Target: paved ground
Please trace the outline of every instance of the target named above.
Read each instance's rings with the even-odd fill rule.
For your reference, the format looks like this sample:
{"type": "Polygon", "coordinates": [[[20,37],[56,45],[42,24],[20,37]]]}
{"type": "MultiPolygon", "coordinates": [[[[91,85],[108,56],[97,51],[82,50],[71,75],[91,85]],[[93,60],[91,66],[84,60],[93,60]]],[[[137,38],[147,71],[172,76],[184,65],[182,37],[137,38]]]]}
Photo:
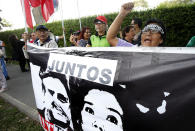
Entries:
{"type": "Polygon", "coordinates": [[[37,114],[35,99],[32,84],[31,77],[31,73],[29,72],[24,72],[24,73],[20,71],[19,65],[15,65],[9,64],[7,65],[8,71],[8,73],[11,79],[7,81],[8,89],[8,90],[3,93],[0,93],[0,97],[1,97],[10,103],[15,106],[21,111],[33,119],[38,121],[38,112],[37,114]]]}

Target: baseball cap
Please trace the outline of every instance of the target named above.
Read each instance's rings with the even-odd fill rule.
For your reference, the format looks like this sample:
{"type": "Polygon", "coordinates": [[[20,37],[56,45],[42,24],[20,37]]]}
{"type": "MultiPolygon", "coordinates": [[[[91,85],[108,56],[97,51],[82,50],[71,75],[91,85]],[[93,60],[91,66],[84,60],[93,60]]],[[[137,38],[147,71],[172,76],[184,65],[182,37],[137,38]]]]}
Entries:
{"type": "Polygon", "coordinates": [[[98,23],[102,22],[106,24],[107,24],[107,20],[105,16],[100,16],[96,17],[96,19],[94,21],[94,23],[98,23]]]}
{"type": "Polygon", "coordinates": [[[42,29],[43,29],[47,31],[49,30],[43,25],[39,25],[38,27],[37,25],[36,31],[42,29]]]}

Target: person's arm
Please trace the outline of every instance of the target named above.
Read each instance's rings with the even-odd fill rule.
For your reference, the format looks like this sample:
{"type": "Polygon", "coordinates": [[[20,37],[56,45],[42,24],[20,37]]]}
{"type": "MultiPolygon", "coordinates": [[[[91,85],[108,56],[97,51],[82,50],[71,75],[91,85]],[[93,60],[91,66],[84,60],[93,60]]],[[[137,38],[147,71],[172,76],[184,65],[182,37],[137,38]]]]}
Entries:
{"type": "Polygon", "coordinates": [[[5,47],[5,44],[2,40],[2,45],[0,46],[5,47]]]}
{"type": "Polygon", "coordinates": [[[28,42],[30,38],[27,32],[24,32],[23,35],[23,39],[26,44],[27,40],[28,42]]]}
{"type": "Polygon", "coordinates": [[[111,46],[117,46],[118,41],[117,34],[120,29],[120,27],[124,19],[129,12],[131,12],[132,8],[134,7],[134,3],[132,2],[128,2],[130,3],[126,3],[121,6],[121,9],[119,13],[111,25],[107,33],[107,39],[111,46]]]}
{"type": "Polygon", "coordinates": [[[57,39],[63,39],[65,37],[62,35],[57,37],[59,38],[57,39]]]}
{"type": "Polygon", "coordinates": [[[22,48],[25,44],[25,42],[23,41],[19,41],[18,44],[19,48],[22,48]]]}
{"type": "Polygon", "coordinates": [[[0,51],[0,59],[3,55],[3,52],[1,48],[0,51]]]}
{"type": "Polygon", "coordinates": [[[53,40],[50,40],[47,48],[58,48],[58,44],[53,40]]]}
{"type": "Polygon", "coordinates": [[[75,41],[75,36],[72,34],[71,33],[70,39],[69,39],[72,44],[76,46],[78,46],[76,40],[75,41]]]}

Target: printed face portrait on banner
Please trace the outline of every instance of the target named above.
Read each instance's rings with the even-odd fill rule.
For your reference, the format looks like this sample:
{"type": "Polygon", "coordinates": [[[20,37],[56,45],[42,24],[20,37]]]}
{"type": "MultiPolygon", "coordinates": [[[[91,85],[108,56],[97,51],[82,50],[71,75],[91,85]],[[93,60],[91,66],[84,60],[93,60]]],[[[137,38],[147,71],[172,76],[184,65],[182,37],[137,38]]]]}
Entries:
{"type": "Polygon", "coordinates": [[[65,75],[57,74],[59,73],[50,72],[49,73],[41,74],[40,74],[42,81],[42,92],[44,93],[43,98],[44,112],[43,110],[42,116],[45,120],[62,128],[63,129],[70,128],[71,124],[70,105],[69,97],[67,93],[67,85],[65,77],[65,75]]]}
{"type": "Polygon", "coordinates": [[[70,78],[70,90],[72,94],[71,99],[72,110],[72,116],[74,128],[79,130],[86,131],[126,131],[124,130],[126,127],[126,123],[124,123],[124,110],[125,105],[120,96],[124,93],[125,89],[118,85],[110,86],[100,84],[81,79],[75,78],[70,78]]]}
{"type": "Polygon", "coordinates": [[[116,99],[114,95],[110,93],[105,91],[101,91],[97,89],[93,89],[88,92],[84,99],[84,106],[81,112],[82,122],[82,129],[85,131],[89,130],[112,131],[122,131],[123,126],[122,121],[123,112],[122,109],[116,99]]]}

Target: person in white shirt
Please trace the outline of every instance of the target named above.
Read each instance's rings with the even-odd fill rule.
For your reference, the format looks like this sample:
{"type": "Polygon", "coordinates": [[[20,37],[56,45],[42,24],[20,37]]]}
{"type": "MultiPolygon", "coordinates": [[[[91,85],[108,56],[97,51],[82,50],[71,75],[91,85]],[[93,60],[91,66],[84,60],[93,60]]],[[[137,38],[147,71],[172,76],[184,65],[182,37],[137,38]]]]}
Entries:
{"type": "Polygon", "coordinates": [[[49,37],[48,33],[48,29],[43,25],[39,25],[36,29],[36,36],[39,38],[33,43],[39,46],[41,46],[47,48],[58,48],[58,46],[56,42],[49,37]]]}

